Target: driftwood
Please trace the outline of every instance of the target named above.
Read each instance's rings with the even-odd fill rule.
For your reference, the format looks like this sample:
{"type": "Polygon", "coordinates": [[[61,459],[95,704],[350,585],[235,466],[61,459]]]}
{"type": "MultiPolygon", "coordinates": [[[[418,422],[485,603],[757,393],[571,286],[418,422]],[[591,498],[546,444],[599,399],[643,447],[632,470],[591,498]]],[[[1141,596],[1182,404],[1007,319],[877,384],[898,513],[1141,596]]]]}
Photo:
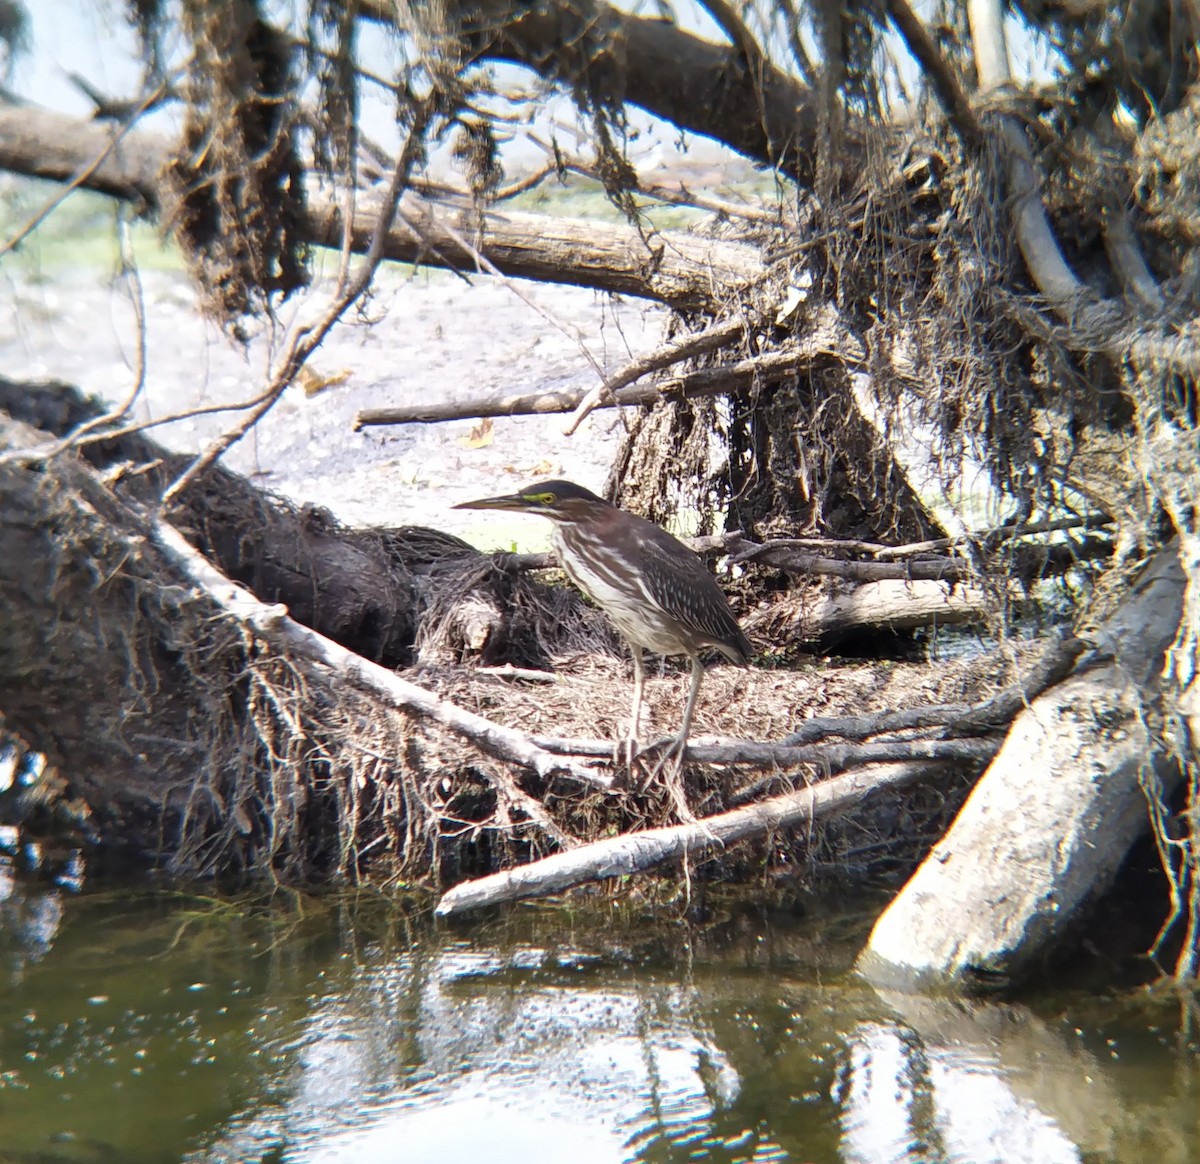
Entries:
{"type": "Polygon", "coordinates": [[[1158,553],[1128,602],[1097,636],[1099,650],[1086,668],[1032,702],[1016,720],[1004,746],[968,799],[953,827],[881,917],[859,962],[859,970],[876,983],[912,985],[947,982],[969,987],[1006,984],[1029,972],[1077,918],[1080,910],[1111,882],[1132,841],[1149,827],[1147,805],[1174,776],[1151,731],[1164,652],[1178,631],[1184,581],[1174,545],[1158,553]]]}
{"type": "Polygon", "coordinates": [[[811,371],[820,361],[836,358],[847,363],[855,347],[835,326],[817,327],[804,337],[804,343],[749,358],[661,379],[652,384],[632,384],[595,398],[596,389],[569,389],[469,397],[465,400],[416,402],[399,407],[361,409],[354,419],[355,430],[372,425],[428,424],[435,421],[472,419],[484,416],[513,416],[543,413],[579,412],[593,399],[592,408],[616,408],[631,404],[652,404],[670,396],[717,396],[725,392],[737,392],[796,376],[797,372],[811,371]]]}
{"type": "Polygon", "coordinates": [[[938,767],[925,761],[864,768],[811,785],[805,789],[692,823],[629,833],[559,853],[539,861],[457,885],[442,896],[435,910],[439,916],[452,916],[490,906],[558,892],[589,882],[634,874],[683,856],[707,854],[737,841],[851,809],[872,794],[888,788],[896,789],[930,776],[938,767]]]}
{"type": "MultiPolygon", "coordinates": [[[[799,765],[812,765],[827,773],[835,773],[867,764],[924,760],[974,762],[989,758],[996,751],[994,746],[966,740],[900,740],[883,743],[807,745],[777,742],[724,739],[713,741],[697,739],[685,748],[684,758],[691,762],[755,768],[782,768],[799,765]]],[[[534,736],[533,742],[548,752],[558,755],[597,758],[612,757],[613,741],[534,736]]]]}
{"type": "MultiPolygon", "coordinates": [[[[847,340],[836,328],[817,327],[806,337],[804,343],[730,363],[671,376],[647,385],[636,384],[616,389],[593,405],[597,408],[652,404],[668,396],[701,397],[739,391],[784,380],[834,358],[848,363],[847,340]]],[[[374,425],[439,422],[454,419],[568,412],[581,408],[591,392],[578,389],[492,395],[449,402],[438,401],[418,402],[405,406],[361,410],[354,419],[355,430],[374,425]]]]}

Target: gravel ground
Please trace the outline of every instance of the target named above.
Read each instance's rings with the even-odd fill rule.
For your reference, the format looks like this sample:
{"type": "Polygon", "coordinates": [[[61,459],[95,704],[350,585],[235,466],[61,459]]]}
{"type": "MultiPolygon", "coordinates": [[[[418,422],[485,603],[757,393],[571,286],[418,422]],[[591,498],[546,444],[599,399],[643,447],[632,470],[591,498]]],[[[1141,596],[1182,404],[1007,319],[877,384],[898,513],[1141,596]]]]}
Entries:
{"type": "MultiPolygon", "coordinates": [[[[336,327],[309,364],[323,378],[349,373],[346,380],[310,397],[295,385],[250,435],[226,454],[226,464],[289,499],[325,505],[347,524],[426,524],[464,534],[476,541],[543,543],[545,525],[515,516],[505,524],[449,508],[457,501],[510,490],[531,480],[562,475],[596,490],[604,483],[623,423],[613,410],[597,411],[573,438],[562,435],[563,416],[496,419],[490,445],[471,447],[472,421],[352,430],[351,419],[360,408],[394,405],[419,397],[451,400],[482,392],[592,386],[596,377],[579,345],[582,340],[602,367],[609,371],[656,345],[665,317],[662,309],[569,287],[522,283],[509,287],[484,277],[469,284],[449,274],[387,270],[365,312],[336,327]]],[[[0,312],[0,366],[11,379],[62,379],[114,402],[124,397],[133,381],[136,328],[128,296],[102,274],[82,269],[44,281],[8,277],[8,310],[0,312]]],[[[147,335],[146,388],[137,415],[157,420],[190,409],[247,400],[260,391],[274,339],[265,329],[244,350],[199,315],[195,293],[183,272],[151,271],[143,274],[147,335]]],[[[200,450],[239,415],[225,412],[179,420],[152,430],[156,438],[178,451],[200,450]]]]}

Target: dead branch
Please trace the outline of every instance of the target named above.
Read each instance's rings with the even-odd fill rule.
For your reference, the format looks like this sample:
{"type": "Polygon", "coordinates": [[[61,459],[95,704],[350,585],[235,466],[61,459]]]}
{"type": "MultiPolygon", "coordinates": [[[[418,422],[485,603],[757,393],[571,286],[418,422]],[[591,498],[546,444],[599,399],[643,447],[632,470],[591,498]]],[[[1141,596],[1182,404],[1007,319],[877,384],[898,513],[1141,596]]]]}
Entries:
{"type": "Polygon", "coordinates": [[[314,323],[303,325],[293,330],[260,401],[234,425],[209,445],[163,493],[162,504],[165,508],[234,444],[245,436],[274,406],[333,327],[368,290],[383,259],[385,242],[412,170],[425,149],[424,134],[436,112],[436,99],[431,96],[423,101],[415,112],[405,143],[397,159],[362,261],[352,278],[349,273],[350,241],[350,223],[345,223],[341,243],[342,260],[332,300],[314,323]]]}
{"type": "Polygon", "coordinates": [[[516,868],[463,883],[444,893],[435,910],[439,916],[453,916],[494,905],[559,892],[587,882],[631,875],[688,855],[702,856],[741,840],[850,810],[875,792],[903,787],[945,771],[945,763],[909,762],[862,768],[816,783],[803,790],[687,824],[636,832],[586,845],[516,868]]]}
{"type": "MultiPolygon", "coordinates": [[[[506,210],[481,216],[467,210],[462,230],[504,275],[577,285],[658,300],[687,309],[708,308],[732,290],[750,285],[764,274],[763,262],[757,248],[736,242],[696,238],[681,232],[640,232],[627,225],[570,219],[506,210]]],[[[109,125],[37,109],[0,107],[0,168],[54,181],[70,181],[104,152],[103,160],[79,182],[85,187],[158,210],[160,206],[160,175],[169,155],[170,142],[147,131],[131,131],[113,148],[114,129],[109,125]]],[[[454,224],[456,213],[410,191],[401,202],[406,218],[422,223],[421,235],[399,221],[387,231],[382,250],[388,260],[474,270],[474,259],[440,228],[444,220],[454,224]]],[[[313,245],[342,248],[344,215],[338,199],[315,187],[309,190],[307,232],[313,245]]],[[[356,252],[366,252],[383,208],[378,199],[363,198],[355,205],[350,242],[356,252]]]]}
{"type": "MultiPolygon", "coordinates": [[[[1102,297],[1076,276],[1063,253],[1041,197],[1039,175],[1023,128],[1012,114],[1002,113],[998,119],[998,140],[1006,156],[1011,210],[1018,246],[1031,277],[1051,307],[1067,324],[1067,342],[1076,349],[1103,351],[1116,360],[1160,361],[1191,377],[1200,374],[1200,352],[1187,336],[1157,327],[1139,328],[1125,305],[1102,297]]],[[[969,0],[968,13],[981,90],[986,91],[1011,84],[1012,80],[1000,0],[969,0]]],[[[1155,311],[1162,298],[1130,231],[1126,236],[1119,221],[1108,243],[1110,257],[1116,261],[1119,276],[1134,293],[1129,297],[1145,310],[1155,311]]]]}
{"type": "MultiPolygon", "coordinates": [[[[959,739],[943,740],[916,739],[867,744],[841,744],[795,745],[781,743],[735,740],[705,743],[689,743],[683,757],[690,762],[744,767],[783,769],[812,764],[826,774],[841,772],[860,765],[921,760],[971,762],[988,760],[999,746],[989,741],[959,739]]],[[[556,755],[571,755],[589,758],[612,757],[613,741],[534,737],[537,746],[556,755]]]]}
{"type": "MultiPolygon", "coordinates": [[[[721,199],[709,194],[696,194],[681,183],[675,189],[646,180],[641,174],[634,174],[629,179],[631,191],[655,201],[702,210],[725,217],[774,226],[778,226],[781,220],[781,210],[721,199]]],[[[546,167],[551,172],[566,171],[589,179],[603,185],[603,179],[597,168],[578,156],[566,154],[531,132],[527,138],[555,160],[546,167]]],[[[544,176],[543,171],[538,171],[540,181],[544,176]]]]}
{"type": "Polygon", "coordinates": [[[1001,749],[949,830],[877,922],[857,967],[871,981],[922,988],[937,984],[971,988],[1015,981],[1041,967],[1065,931],[1077,927],[1080,909],[1100,895],[1117,874],[1134,839],[1148,829],[1147,790],[1167,793],[1181,773],[1148,723],[1161,696],[1164,650],[1179,626],[1186,581],[1173,544],[1157,552],[1113,617],[1095,632],[1104,653],[1043,693],[1015,718],[1001,749]]]}
{"type": "Polygon", "coordinates": [[[1114,519],[1104,514],[1090,514],[1078,517],[999,526],[962,535],[890,547],[880,547],[874,551],[876,558],[880,561],[943,549],[965,544],[993,542],[1001,539],[1018,538],[1046,533],[1063,532],[1079,529],[1094,529],[1114,524],[1114,519]]]}
{"type": "Polygon", "coordinates": [[[741,318],[725,321],[688,336],[629,363],[586,394],[563,429],[565,435],[572,435],[587,416],[604,401],[615,403],[614,395],[616,391],[651,373],[695,357],[735,341],[746,329],[746,323],[741,318]]]}
{"type": "Polygon", "coordinates": [[[1007,725],[1036,698],[1066,678],[1087,646],[1083,640],[1070,636],[1064,636],[1043,653],[1017,682],[1007,687],[992,698],[951,719],[946,726],[946,735],[969,736],[999,730],[1007,725]]]}
{"type": "Polygon", "coordinates": [[[515,807],[540,828],[563,850],[570,850],[578,847],[580,843],[576,837],[563,831],[553,820],[540,802],[522,790],[505,769],[488,764],[481,764],[479,770],[485,782],[491,786],[506,809],[506,815],[510,815],[510,810],[515,807]]]}
{"type": "Polygon", "coordinates": [[[1157,316],[1166,309],[1166,300],[1153,274],[1150,270],[1131,224],[1128,213],[1123,205],[1106,206],[1103,216],[1103,230],[1104,242],[1109,261],[1128,297],[1135,299],[1144,311],[1157,316]]]}
{"type": "Polygon", "coordinates": [[[739,51],[747,68],[753,73],[763,67],[764,63],[763,53],[752,33],[741,16],[727,0],[700,0],[701,5],[709,14],[739,51]]]}
{"type": "MultiPolygon", "coordinates": [[[[578,83],[577,55],[600,43],[619,47],[619,51],[590,51],[586,82],[594,101],[631,103],[682,128],[722,141],[746,156],[793,173],[800,182],[810,182],[815,168],[816,143],[821,114],[815,93],[767,61],[757,71],[744,68],[739,49],[710,41],[669,22],[641,17],[597,0],[587,0],[563,6],[512,5],[509,0],[478,0],[469,7],[474,26],[490,30],[480,41],[483,60],[516,62],[568,88],[578,83]]],[[[396,6],[383,0],[363,0],[357,10],[364,18],[396,26],[396,6]]],[[[840,164],[856,172],[861,126],[856,120],[850,126],[840,164]]],[[[427,6],[411,5],[410,12],[427,6]]]]}
{"type": "Polygon", "coordinates": [[[921,21],[906,0],[887,0],[886,8],[893,23],[902,36],[906,45],[925,73],[950,122],[967,148],[975,152],[983,144],[984,135],[959,78],[950,63],[941,52],[921,21]]]}
{"type": "MultiPolygon", "coordinates": [[[[740,840],[852,808],[870,793],[887,788],[897,788],[948,767],[978,766],[992,759],[1000,749],[999,740],[897,740],[885,745],[814,747],[734,743],[690,745],[686,752],[688,760],[785,766],[791,763],[819,763],[825,772],[844,772],[797,791],[684,825],[626,834],[456,886],[443,896],[435,911],[447,917],[496,904],[558,892],[587,882],[634,874],[684,855],[702,856],[740,840]]],[[[820,735],[858,737],[919,728],[941,727],[948,731],[973,732],[986,724],[989,729],[1004,727],[1011,715],[1068,674],[1085,645],[1070,637],[1053,644],[1020,680],[992,699],[969,708],[948,704],[861,717],[830,717],[812,721],[788,740],[820,735]]],[[[548,750],[588,754],[595,748],[610,752],[610,742],[543,739],[537,741],[548,750]]],[[[765,782],[756,782],[751,789],[760,791],[765,782]]]]}
{"type": "Polygon", "coordinates": [[[286,649],[290,655],[328,668],[347,682],[372,693],[402,711],[436,722],[493,756],[526,767],[544,777],[564,774],[592,787],[608,790],[613,778],[566,761],[530,743],[525,735],[461,708],[367,660],[288,617],[286,606],[263,603],[246,589],[230,580],[189,544],[175,528],[158,518],[148,527],[151,538],[168,559],[223,610],[264,639],[286,649]]]}
{"type": "MultiPolygon", "coordinates": [[[[164,94],[165,86],[160,87],[144,98],[113,131],[94,141],[91,159],[80,158],[73,174],[63,174],[64,187],[50,198],[12,235],[0,247],[0,257],[14,249],[49,217],[75,189],[89,187],[93,179],[108,163],[110,156],[141,115],[164,94]]],[[[22,108],[19,113],[26,115],[34,111],[22,108]]]]}
{"type": "MultiPolygon", "coordinates": [[[[689,372],[647,385],[634,384],[614,391],[610,400],[600,400],[595,407],[603,408],[652,403],[667,395],[695,397],[742,391],[755,385],[769,384],[810,369],[827,359],[856,365],[864,357],[861,350],[852,340],[844,347],[842,337],[832,330],[823,329],[807,338],[804,347],[772,351],[726,365],[689,372]]],[[[502,394],[451,402],[416,403],[401,408],[365,409],[356,414],[353,424],[356,431],[372,425],[443,422],[447,420],[563,412],[577,408],[589,393],[576,389],[528,393],[502,394]]]]}
{"type": "MultiPolygon", "coordinates": [[[[741,536],[728,539],[726,546],[732,565],[750,562],[782,569],[795,574],[830,576],[863,583],[892,581],[957,583],[979,578],[979,568],[964,558],[919,559],[907,562],[875,561],[853,561],[803,553],[791,539],[777,539],[764,543],[755,543],[741,536]]],[[[1112,554],[1112,544],[1106,539],[1086,539],[1076,544],[1022,546],[1013,551],[1005,563],[1008,573],[1021,577],[1046,577],[1059,574],[1083,561],[1106,557],[1112,554]]],[[[886,550],[878,553],[878,560],[904,552],[919,553],[925,550],[900,547],[890,553],[886,550]]],[[[912,545],[957,544],[975,539],[970,536],[912,545]]]]}
{"type": "Polygon", "coordinates": [[[750,562],[783,569],[791,573],[828,576],[861,582],[874,582],[891,580],[908,581],[963,581],[977,573],[970,563],[959,559],[922,560],[900,563],[877,561],[867,562],[825,557],[801,551],[791,539],[774,539],[765,543],[755,543],[744,540],[743,549],[731,544],[731,564],[738,565],[750,562]]]}

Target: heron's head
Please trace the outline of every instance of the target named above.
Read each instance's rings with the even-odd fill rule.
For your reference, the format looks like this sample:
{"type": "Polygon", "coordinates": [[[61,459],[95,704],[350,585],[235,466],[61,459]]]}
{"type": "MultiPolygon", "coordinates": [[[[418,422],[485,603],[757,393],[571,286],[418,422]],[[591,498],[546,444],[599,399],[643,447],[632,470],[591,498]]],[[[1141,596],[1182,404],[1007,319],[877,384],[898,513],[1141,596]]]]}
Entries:
{"type": "Polygon", "coordinates": [[[567,481],[552,480],[534,484],[516,493],[459,503],[453,508],[462,509],[499,510],[540,515],[554,520],[571,522],[584,521],[599,516],[612,509],[609,504],[585,488],[567,481]]]}

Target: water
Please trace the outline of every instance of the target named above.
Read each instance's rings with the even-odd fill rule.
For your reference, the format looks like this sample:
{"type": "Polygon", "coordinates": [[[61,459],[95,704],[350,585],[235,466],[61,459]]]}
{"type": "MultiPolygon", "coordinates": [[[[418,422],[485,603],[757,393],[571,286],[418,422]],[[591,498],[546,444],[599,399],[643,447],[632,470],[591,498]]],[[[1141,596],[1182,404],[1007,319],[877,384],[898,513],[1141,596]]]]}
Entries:
{"type": "Polygon", "coordinates": [[[1025,1006],[882,995],[846,973],[873,911],[771,918],[735,909],[702,925],[627,917],[620,908],[592,906],[588,913],[529,907],[469,928],[440,928],[369,897],[332,903],[293,898],[257,908],[183,895],[110,890],[75,893],[21,879],[0,865],[0,1161],[451,1162],[758,1161],[1055,1164],[1060,1161],[1184,1161],[1200,1159],[1200,1075],[1193,1049],[1178,1049],[1178,1004],[1075,993],[1025,1006]]]}

